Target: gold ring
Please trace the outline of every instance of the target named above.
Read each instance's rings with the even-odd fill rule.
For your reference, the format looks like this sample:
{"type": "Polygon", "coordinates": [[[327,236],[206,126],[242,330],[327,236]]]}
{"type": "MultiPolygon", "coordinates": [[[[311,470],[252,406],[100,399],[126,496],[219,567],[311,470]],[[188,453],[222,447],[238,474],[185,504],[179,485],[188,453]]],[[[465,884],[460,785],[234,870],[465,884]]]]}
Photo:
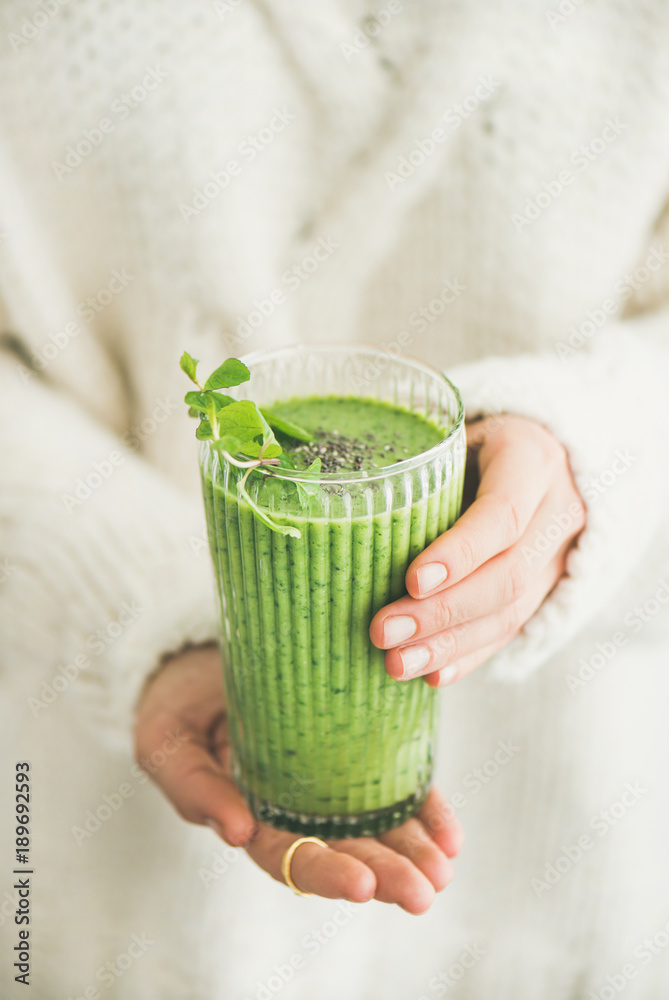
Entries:
{"type": "Polygon", "coordinates": [[[312,893],[304,892],[297,887],[292,879],[290,872],[292,859],[297,848],[301,845],[307,843],[314,843],[319,845],[324,848],[329,849],[329,845],[320,839],[315,837],[301,837],[292,843],[285,853],[281,865],[281,872],[285,882],[298,896],[309,896],[313,895],[312,893]]]}

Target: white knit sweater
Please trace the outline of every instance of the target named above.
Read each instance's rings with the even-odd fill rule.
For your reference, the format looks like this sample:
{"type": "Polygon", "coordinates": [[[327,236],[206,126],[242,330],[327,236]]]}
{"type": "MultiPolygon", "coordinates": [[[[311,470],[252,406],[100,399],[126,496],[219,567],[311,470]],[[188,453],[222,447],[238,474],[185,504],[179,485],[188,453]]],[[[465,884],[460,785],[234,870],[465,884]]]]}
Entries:
{"type": "MultiPolygon", "coordinates": [[[[619,831],[544,897],[529,884],[629,782],[661,776],[662,630],[663,602],[637,635],[623,615],[662,587],[669,480],[665,394],[669,355],[669,76],[666,68],[669,10],[661,0],[520,3],[393,0],[381,8],[360,0],[173,2],[5,0],[0,9],[0,519],[2,670],[15,706],[5,723],[14,750],[35,759],[42,798],[43,882],[35,905],[64,916],[40,930],[34,975],[44,1000],[82,992],[135,931],[153,933],[159,943],[100,995],[114,997],[253,996],[309,929],[327,920],[333,904],[297,902],[243,861],[203,897],[196,871],[217,849],[210,834],[183,828],[148,786],[81,847],[70,829],[129,773],[133,706],[143,681],[164,653],[216,635],[212,580],[204,539],[193,427],[185,412],[178,356],[186,348],[207,367],[251,349],[298,341],[363,340],[400,348],[445,369],[462,390],[469,416],[508,410],[547,424],[567,447],[588,511],[588,525],[558,587],[511,646],[447,697],[439,773],[447,790],[495,752],[498,739],[517,739],[524,752],[462,815],[471,837],[454,887],[420,923],[373,904],[351,918],[352,927],[284,987],[283,996],[348,995],[354,998],[439,996],[581,998],[600,990],[663,916],[653,888],[662,853],[654,838],[669,812],[660,784],[619,831]],[[629,638],[595,685],[565,684],[618,628],[629,638]],[[479,934],[488,952],[460,982],[433,982],[479,934]],[[372,966],[395,937],[409,951],[372,966]],[[642,837],[647,873],[628,871],[642,837]],[[84,960],[77,964],[71,934],[86,941],[84,960]],[[72,891],[74,913],[56,896],[72,891]],[[49,864],[60,882],[45,888],[49,864]]],[[[659,955],[627,987],[626,997],[666,997],[668,959],[659,955]]]]}

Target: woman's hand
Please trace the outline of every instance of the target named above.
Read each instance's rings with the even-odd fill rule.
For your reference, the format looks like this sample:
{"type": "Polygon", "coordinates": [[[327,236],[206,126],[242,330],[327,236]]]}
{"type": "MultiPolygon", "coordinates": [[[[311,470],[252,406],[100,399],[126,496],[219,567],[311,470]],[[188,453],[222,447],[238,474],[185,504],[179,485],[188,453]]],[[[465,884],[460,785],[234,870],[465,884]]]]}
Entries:
{"type": "Polygon", "coordinates": [[[370,636],[376,647],[388,650],[385,659],[387,673],[398,681],[423,674],[430,686],[444,686],[466,675],[505,645],[520,631],[564,573],[566,554],[585,525],[585,507],[573,481],[566,452],[553,435],[533,420],[512,416],[486,418],[468,426],[469,474],[479,472],[475,499],[452,528],[439,537],[412,562],[405,577],[408,595],[381,609],[370,624],[370,636]]]}
{"type": "MultiPolygon", "coordinates": [[[[256,822],[230,775],[228,742],[219,653],[214,647],[201,647],[172,658],[149,683],[139,705],[136,729],[136,757],[184,819],[193,823],[210,825],[228,844],[244,847],[257,864],[281,883],[281,862],[287,848],[299,837],[256,822]]],[[[301,890],[325,897],[362,902],[373,899],[397,904],[413,915],[425,912],[453,875],[449,859],[457,854],[462,841],[461,826],[443,798],[433,789],[416,817],[380,837],[330,841],[331,851],[310,843],[297,849],[291,864],[292,879],[301,890]]]]}

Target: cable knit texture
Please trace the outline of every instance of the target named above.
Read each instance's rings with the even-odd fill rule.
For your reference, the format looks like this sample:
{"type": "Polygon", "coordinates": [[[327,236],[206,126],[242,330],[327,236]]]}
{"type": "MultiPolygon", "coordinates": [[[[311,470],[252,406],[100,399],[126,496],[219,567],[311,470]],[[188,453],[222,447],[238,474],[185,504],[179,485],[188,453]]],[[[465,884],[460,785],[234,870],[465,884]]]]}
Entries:
{"type": "Polygon", "coordinates": [[[669,12],[662,0],[590,0],[585,4],[400,0],[381,8],[364,0],[171,2],[6,0],[0,11],[0,516],[2,671],[21,718],[6,716],[6,737],[34,758],[51,853],[40,868],[58,877],[36,897],[36,917],[49,911],[34,963],[37,994],[45,1000],[82,993],[137,932],[157,941],[126,975],[103,988],[104,998],[251,997],[295,951],[306,963],[283,996],[430,997],[579,1000],[602,989],[629,956],[640,972],[625,988],[630,1000],[661,1000],[669,989],[666,954],[645,964],[633,949],[667,920],[656,887],[669,874],[659,833],[668,816],[660,763],[667,751],[660,710],[668,691],[658,619],[642,631],[580,695],[564,681],[613,634],[632,605],[662,586],[668,480],[664,394],[669,358],[669,78],[666,70],[669,12]],[[193,430],[180,401],[186,387],[177,360],[185,348],[211,368],[231,353],[309,340],[368,341],[404,350],[444,369],[461,388],[469,416],[512,411],[539,420],[563,442],[587,508],[587,523],[563,579],[519,636],[487,666],[446,696],[438,774],[452,791],[507,738],[523,750],[484,791],[465,795],[470,841],[454,886],[419,924],[377,905],[356,910],[328,949],[303,942],[333,916],[334,904],[315,900],[309,912],[243,860],[206,882],[217,849],[209,834],[184,828],[146,785],[96,835],[73,832],[129,774],[133,704],[163,654],[217,635],[213,583],[204,536],[193,430]],[[634,813],[545,894],[531,883],[633,781],[645,781],[648,791],[634,813]],[[478,945],[482,953],[462,979],[448,971],[478,945]],[[641,836],[645,858],[629,869],[641,836]],[[75,907],[62,899],[71,878],[75,907]]]}

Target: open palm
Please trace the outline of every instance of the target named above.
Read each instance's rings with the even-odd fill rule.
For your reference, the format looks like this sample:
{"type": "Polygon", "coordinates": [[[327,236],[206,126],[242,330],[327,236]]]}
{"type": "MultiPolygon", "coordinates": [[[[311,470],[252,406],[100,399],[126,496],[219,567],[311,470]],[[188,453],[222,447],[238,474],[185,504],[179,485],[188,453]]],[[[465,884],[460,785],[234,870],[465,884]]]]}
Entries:
{"type": "MultiPolygon", "coordinates": [[[[255,820],[230,774],[229,749],[219,653],[214,646],[189,650],[169,660],[147,685],[139,706],[136,729],[136,757],[143,766],[162,748],[160,767],[146,767],[152,778],[185,820],[212,826],[230,845],[244,847],[252,859],[275,879],[282,882],[281,860],[298,835],[278,830],[255,820]]],[[[373,898],[383,902],[395,903],[414,915],[426,912],[435,897],[451,880],[453,873],[449,859],[457,854],[463,838],[460,824],[439,792],[433,788],[417,815],[400,826],[376,838],[357,838],[329,841],[329,851],[316,844],[302,844],[293,857],[290,874],[301,891],[363,903],[373,898]]]]}

